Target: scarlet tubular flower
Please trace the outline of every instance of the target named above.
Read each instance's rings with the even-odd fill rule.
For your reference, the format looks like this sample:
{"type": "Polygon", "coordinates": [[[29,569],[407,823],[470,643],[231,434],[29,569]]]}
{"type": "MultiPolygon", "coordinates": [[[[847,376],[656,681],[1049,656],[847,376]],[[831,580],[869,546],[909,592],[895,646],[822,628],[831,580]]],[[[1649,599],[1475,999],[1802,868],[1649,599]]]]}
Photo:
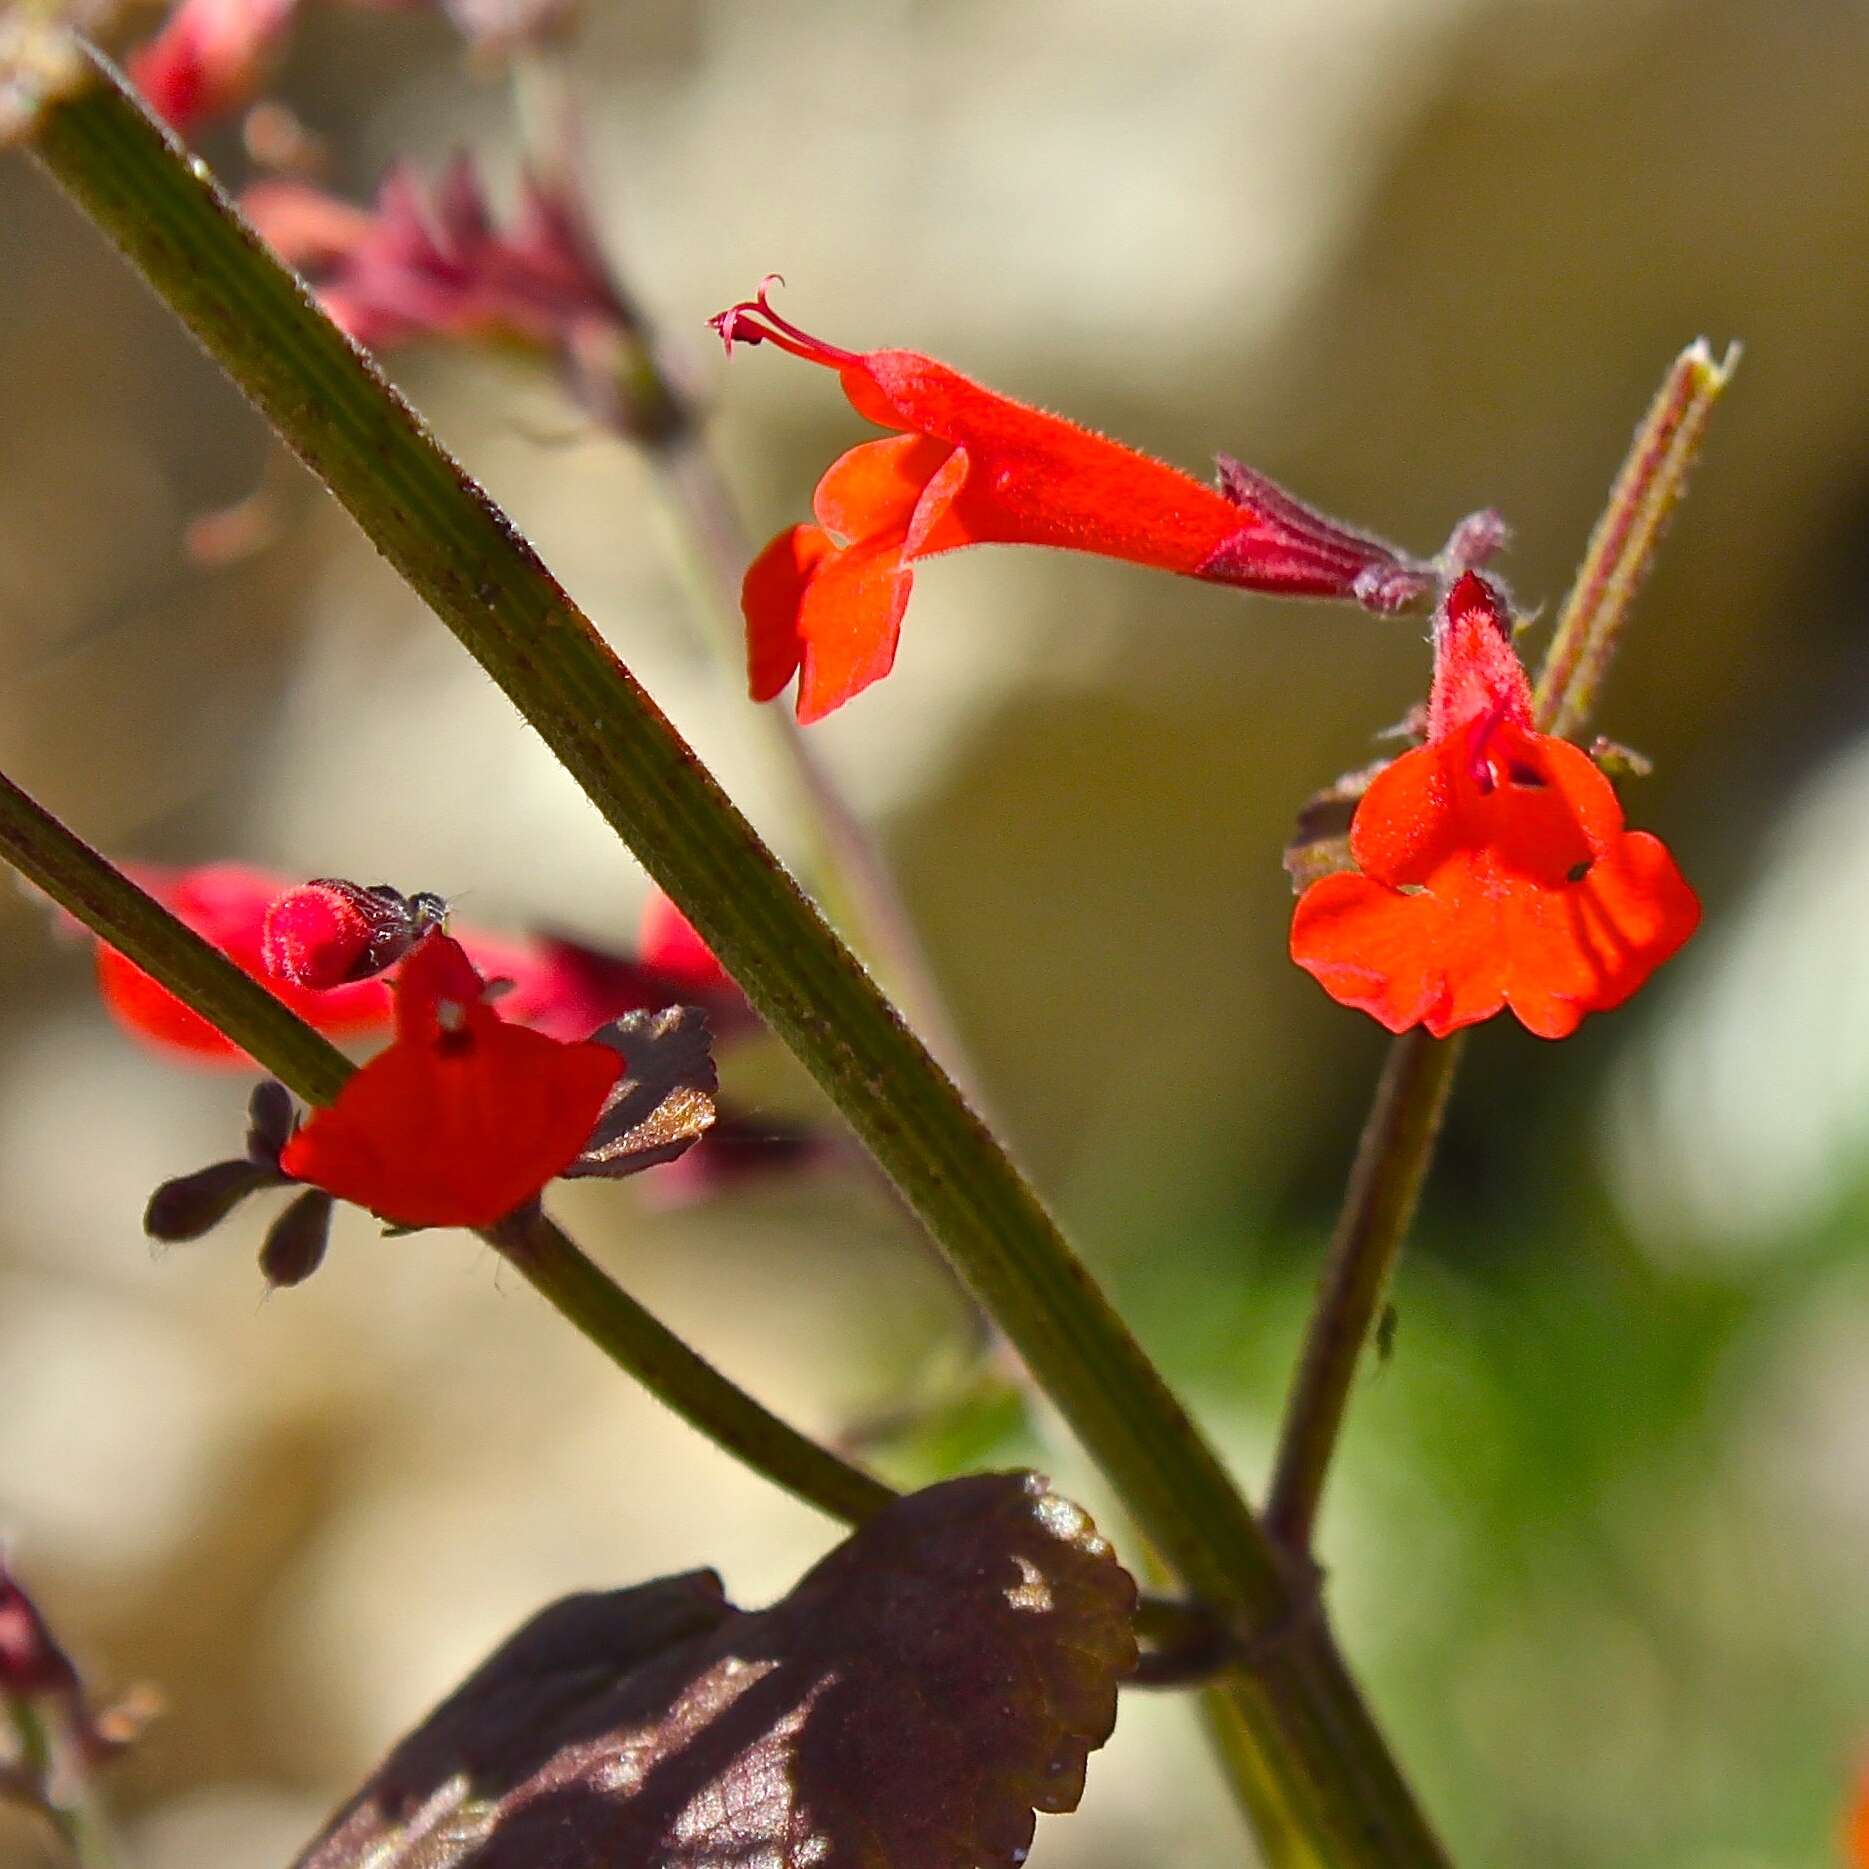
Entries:
{"type": "MultiPolygon", "coordinates": [[[[302,889],[375,893],[331,878],[315,885],[236,863],[216,863],[181,871],[132,864],[127,871],[147,892],[310,1023],[333,1038],[353,1038],[387,1030],[394,1014],[390,986],[381,977],[321,985],[357,932],[355,924],[326,929],[336,945],[311,953],[316,927],[304,921],[293,932],[305,945],[294,959],[276,929],[269,952],[269,914],[282,900],[303,900],[302,889]]],[[[454,934],[482,974],[512,982],[501,1008],[507,1018],[561,1038],[580,1038],[622,1013],[687,999],[705,1007],[719,1031],[751,1022],[744,1001],[716,964],[712,983],[698,975],[691,951],[658,960],[646,947],[640,959],[604,953],[558,937],[515,939],[457,925],[454,934]]],[[[238,1047],[119,952],[100,943],[95,964],[106,1008],[135,1036],[200,1062],[233,1066],[248,1062],[238,1047]]],[[[674,913],[653,906],[648,918],[674,913]]]]}
{"type": "Polygon", "coordinates": [[[815,489],[816,523],[791,527],[772,540],[748,568],[742,589],[752,697],[768,701],[798,673],[797,717],[814,722],[890,671],[916,560],[979,542],[1031,544],[1109,556],[1205,580],[1268,592],[1355,599],[1378,611],[1395,611],[1433,588],[1434,569],[1320,515],[1250,470],[1222,456],[1219,489],[1075,424],[991,392],[930,357],[899,349],[858,353],[827,344],[780,317],[769,304],[770,278],[755,297],[710,320],[725,344],[769,342],[794,356],[833,369],[857,414],[899,435],[859,445],[836,461],[815,489]]]}
{"type": "Polygon", "coordinates": [[[620,1053],[604,1044],[562,1042],[505,1022],[484,996],[484,983],[460,943],[437,932],[426,937],[403,964],[396,987],[396,1036],[390,1047],[355,1073],[334,1102],[311,1116],[280,1152],[284,1173],[404,1226],[491,1225],[532,1199],[580,1153],[624,1065],[620,1053]]]}
{"type": "Polygon", "coordinates": [[[1290,953],[1337,1001],[1366,1011],[1394,1033],[1421,1023],[1437,1038],[1510,1007],[1527,1030],[1550,1039],[1569,1035],[1587,1013],[1619,1006],[1694,933],[1701,907],[1663,844],[1650,834],[1628,831],[1611,783],[1579,748],[1533,729],[1530,686],[1511,641],[1510,611],[1490,583],[1468,571],[1457,581],[1435,619],[1436,659],[1426,745],[1400,757],[1371,783],[1352,819],[1349,848],[1361,872],[1332,874],[1310,885],[1296,905],[1290,953]]]}
{"type": "Polygon", "coordinates": [[[1846,1819],[1843,1842],[1849,1869],[1869,1869],[1869,1768],[1865,1768],[1860,1781],[1855,1801],[1846,1819]]]}

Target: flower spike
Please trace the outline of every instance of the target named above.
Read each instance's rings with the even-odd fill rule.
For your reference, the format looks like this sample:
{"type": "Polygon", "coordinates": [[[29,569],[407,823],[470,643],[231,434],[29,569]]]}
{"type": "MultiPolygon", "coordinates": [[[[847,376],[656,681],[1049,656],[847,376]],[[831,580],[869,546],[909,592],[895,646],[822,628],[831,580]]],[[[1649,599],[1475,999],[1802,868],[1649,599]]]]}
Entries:
{"type": "Polygon", "coordinates": [[[1069,421],[989,391],[934,359],[905,350],[852,351],[820,339],[776,312],[769,300],[775,274],[756,293],[710,320],[725,345],[769,343],[795,357],[835,370],[855,412],[895,435],[861,444],[832,464],[814,494],[815,521],[784,530],[753,560],[742,585],[751,695],[760,702],[776,697],[797,674],[799,720],[816,721],[890,671],[916,560],[976,543],[1029,544],[1101,555],[1243,589],[1352,599],[1385,614],[1427,596],[1447,574],[1485,556],[1503,536],[1497,522],[1465,525],[1442,563],[1417,560],[1320,514],[1254,471],[1222,456],[1218,488],[1069,421]]]}
{"type": "Polygon", "coordinates": [[[1496,587],[1469,570],[1458,579],[1437,614],[1427,744],[1403,755],[1369,782],[1352,819],[1349,850],[1358,867],[1313,881],[1297,903],[1291,933],[1291,955],[1339,1002],[1364,1010],[1394,1033],[1420,1023],[1437,1038],[1510,1007],[1527,1030],[1550,1039],[1569,1035],[1587,1013],[1620,1005],[1693,934],[1701,907],[1662,842],[1645,832],[1628,832],[1611,783],[1582,749],[1533,728],[1530,684],[1512,643],[1511,614],[1496,587]]]}

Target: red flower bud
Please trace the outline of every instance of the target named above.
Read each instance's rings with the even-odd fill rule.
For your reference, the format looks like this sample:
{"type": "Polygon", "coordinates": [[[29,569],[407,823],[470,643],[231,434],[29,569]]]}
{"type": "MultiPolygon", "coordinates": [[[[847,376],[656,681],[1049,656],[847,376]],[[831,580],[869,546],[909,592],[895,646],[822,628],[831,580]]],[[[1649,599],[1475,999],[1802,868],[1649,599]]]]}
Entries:
{"type": "Polygon", "coordinates": [[[267,906],[261,927],[261,957],[266,973],[302,988],[325,990],[374,977],[399,960],[427,932],[445,921],[448,906],[441,897],[424,891],[407,898],[385,883],[366,887],[341,879],[321,878],[287,891],[267,906]]]}
{"type": "Polygon", "coordinates": [[[0,1693],[30,1701],[44,1696],[75,1697],[81,1692],[77,1671],[37,1607],[8,1570],[4,1557],[0,1555],[0,1693]]]}

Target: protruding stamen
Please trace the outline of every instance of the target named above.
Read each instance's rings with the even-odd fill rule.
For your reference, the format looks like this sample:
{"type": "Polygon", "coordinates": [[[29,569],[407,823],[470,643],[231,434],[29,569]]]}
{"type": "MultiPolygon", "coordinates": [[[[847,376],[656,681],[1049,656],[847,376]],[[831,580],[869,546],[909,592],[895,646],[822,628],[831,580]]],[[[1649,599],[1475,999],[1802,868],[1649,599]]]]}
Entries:
{"type": "Polygon", "coordinates": [[[762,279],[754,300],[742,301],[709,319],[708,324],[718,333],[729,356],[736,342],[753,345],[768,341],[801,359],[841,370],[861,363],[861,354],[829,344],[809,334],[776,312],[770,304],[769,295],[772,286],[785,283],[781,275],[773,274],[762,279]]]}

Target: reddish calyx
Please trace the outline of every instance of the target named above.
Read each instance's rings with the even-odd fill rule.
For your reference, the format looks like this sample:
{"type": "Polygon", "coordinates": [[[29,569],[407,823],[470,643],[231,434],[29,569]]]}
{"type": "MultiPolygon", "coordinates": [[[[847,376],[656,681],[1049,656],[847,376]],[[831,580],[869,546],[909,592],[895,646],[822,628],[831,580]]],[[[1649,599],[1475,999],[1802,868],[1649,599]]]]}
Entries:
{"type": "Polygon", "coordinates": [[[1394,1033],[1420,1023],[1437,1038],[1510,1007],[1527,1029],[1550,1039],[1569,1035],[1587,1013],[1619,1006],[1693,934],[1700,906],[1663,843],[1645,832],[1628,832],[1612,784],[1580,749],[1531,727],[1530,687],[1512,644],[1509,612],[1496,589],[1470,571],[1459,579],[1436,617],[1436,664],[1427,744],[1402,756],[1376,778],[1357,807],[1349,839],[1358,870],[1324,877],[1301,896],[1292,923],[1291,956],[1342,1003],[1363,1009],[1394,1033]]]}
{"type": "Polygon", "coordinates": [[[887,673],[892,665],[916,560],[975,543],[1027,544],[1092,553],[1240,588],[1356,600],[1377,611],[1398,610],[1435,587],[1437,569],[1324,517],[1263,477],[1223,457],[1218,488],[1064,419],[989,391],[934,359],[902,349],[857,353],[819,340],[773,311],[768,279],[757,295],[711,320],[725,345],[766,343],[835,371],[856,413],[898,435],[856,446],[831,465],[814,494],[815,522],[781,531],[755,559],[743,583],[751,694],[770,700],[798,673],[797,716],[814,722],[887,673]]]}
{"type": "Polygon", "coordinates": [[[279,1160],[284,1173],[406,1226],[489,1226],[530,1201],[579,1154],[624,1063],[616,1049],[588,1042],[566,1044],[502,1020],[465,950],[447,935],[430,934],[409,954],[396,985],[396,1036],[389,1048],[356,1072],[332,1105],[313,1114],[284,1147],[279,1160]]]}

